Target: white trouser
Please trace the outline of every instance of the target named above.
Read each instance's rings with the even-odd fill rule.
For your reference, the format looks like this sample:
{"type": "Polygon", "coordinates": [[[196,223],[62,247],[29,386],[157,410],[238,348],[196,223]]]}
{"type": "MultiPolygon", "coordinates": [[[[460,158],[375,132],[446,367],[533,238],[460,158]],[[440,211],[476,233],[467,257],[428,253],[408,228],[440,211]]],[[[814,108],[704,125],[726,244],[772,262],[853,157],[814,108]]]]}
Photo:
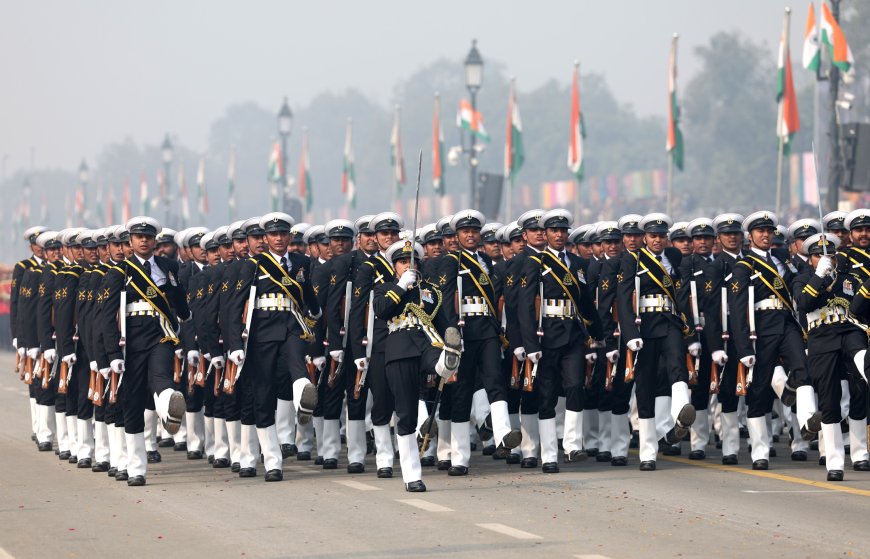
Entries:
{"type": "Polygon", "coordinates": [[[483,425],[490,412],[490,405],[485,389],[480,389],[475,391],[472,397],[471,420],[475,425],[479,427],[483,425]]]}
{"type": "Polygon", "coordinates": [[[840,403],[841,413],[841,417],[846,418],[849,416],[850,410],[850,399],[851,395],[848,380],[841,380],[841,396],[840,403]]]}
{"type": "Polygon", "coordinates": [[[276,409],[275,424],[280,445],[289,444],[295,444],[295,439],[293,431],[293,427],[295,424],[295,413],[293,401],[291,400],[278,399],[276,409]]]}
{"type": "MultiPolygon", "coordinates": [[[[796,416],[798,427],[805,427],[809,419],[817,410],[816,396],[812,386],[802,386],[797,388],[796,393],[796,416]]],[[[800,434],[799,429],[795,436],[799,438],[800,434]]]]}
{"type": "Polygon", "coordinates": [[[584,412],[579,412],[567,410],[566,409],[564,423],[563,449],[566,455],[573,451],[579,451],[583,449],[583,444],[584,412]]]}
{"type": "Polygon", "coordinates": [[[256,429],[257,436],[264,459],[264,465],[267,472],[273,470],[282,470],[282,456],[277,436],[277,431],[274,425],[269,427],[256,429]]]}
{"type": "Polygon", "coordinates": [[[707,444],[708,446],[710,435],[709,416],[704,409],[701,413],[697,414],[696,419],[690,430],[691,446],[692,450],[698,450],[705,451],[707,444]]]}
{"type": "Polygon", "coordinates": [[[629,405],[629,417],[631,426],[633,430],[639,431],[639,417],[637,405],[636,394],[636,388],[633,384],[629,405]]]}
{"type": "Polygon", "coordinates": [[[499,400],[489,404],[492,418],[493,434],[494,443],[497,447],[502,445],[504,438],[512,431],[508,410],[508,406],[506,400],[499,400]]]}
{"type": "Polygon", "coordinates": [[[146,474],[147,464],[145,445],[145,438],[144,433],[137,433],[135,434],[125,433],[125,437],[127,448],[127,473],[131,478],[140,475],[144,476],[146,474]]]}
{"type": "Polygon", "coordinates": [[[204,424],[205,428],[204,435],[204,448],[206,456],[215,456],[215,424],[216,418],[212,417],[204,416],[204,424]]]}
{"type": "Polygon", "coordinates": [[[841,427],[839,423],[822,423],[822,430],[826,440],[825,444],[826,456],[826,467],[828,471],[837,470],[843,470],[845,462],[845,454],[841,427]]]}
{"type": "Polygon", "coordinates": [[[555,410],[556,430],[557,439],[564,439],[564,423],[566,407],[566,398],[562,396],[558,396],[557,402],[555,410]]]}
{"type": "MultiPolygon", "coordinates": [[[[378,469],[383,468],[392,468],[394,460],[393,442],[390,427],[389,425],[375,425],[373,427],[376,450],[376,465],[378,469]]],[[[434,441],[430,441],[430,446],[434,446],[434,441]]]]}
{"type": "Polygon", "coordinates": [[[537,414],[521,414],[520,423],[522,435],[522,441],[520,447],[523,458],[537,458],[540,441],[539,428],[539,420],[537,414]]]}
{"type": "Polygon", "coordinates": [[[761,417],[747,418],[747,426],[749,431],[749,435],[751,447],[751,455],[753,462],[762,459],[769,460],[769,438],[768,427],[766,417],[761,417]]]}
{"type": "Polygon", "coordinates": [[[737,411],[720,414],[721,431],[720,437],[722,441],[722,456],[737,455],[740,447],[740,438],[737,411]]]}
{"type": "Polygon", "coordinates": [[[185,422],[187,429],[187,451],[203,450],[204,446],[204,436],[205,429],[204,414],[202,410],[195,412],[185,412],[185,422]]]}
{"type": "Polygon", "coordinates": [[[655,461],[657,456],[659,435],[658,434],[656,424],[656,419],[652,418],[639,418],[639,458],[642,462],[655,461]]]}
{"type": "Polygon", "coordinates": [[[296,432],[296,436],[295,440],[299,452],[311,452],[314,448],[314,427],[313,423],[309,421],[308,423],[298,425],[296,432]]]}
{"type": "MultiPolygon", "coordinates": [[[[589,449],[597,449],[601,450],[600,439],[601,428],[600,430],[598,410],[594,409],[589,410],[583,410],[582,415],[582,447],[589,449]]],[[[566,413],[566,431],[567,429],[567,412],[566,413]]],[[[568,439],[567,432],[565,438],[568,439]]],[[[564,448],[564,440],[563,445],[564,448]]]]}
{"type": "Polygon", "coordinates": [[[850,457],[853,464],[860,461],[867,461],[870,457],[868,457],[867,420],[865,419],[856,420],[849,418],[850,457]]]}
{"type": "Polygon", "coordinates": [[[338,459],[341,450],[340,423],[336,418],[335,420],[323,419],[323,455],[324,459],[338,459]]]}
{"type": "MultiPolygon", "coordinates": [[[[71,451],[71,448],[66,426],[65,413],[61,413],[55,412],[55,423],[57,438],[59,452],[71,451]]],[[[38,430],[33,430],[35,434],[38,430]]],[[[37,414],[38,412],[38,406],[37,408],[37,414]]]]}
{"type": "Polygon", "coordinates": [[[600,411],[596,414],[598,421],[598,446],[599,452],[611,452],[612,444],[612,411],[600,411]]]}
{"type": "Polygon", "coordinates": [[[655,399],[655,421],[657,437],[657,440],[663,438],[670,430],[675,425],[671,413],[671,404],[672,398],[667,396],[657,396],[655,399]]]}
{"type": "Polygon", "coordinates": [[[418,449],[415,434],[398,436],[398,446],[403,482],[406,483],[422,480],[422,471],[418,449]]]}
{"type": "Polygon", "coordinates": [[[673,384],[671,388],[671,414],[673,422],[676,423],[678,416],[683,408],[688,405],[690,405],[690,392],[687,382],[680,381],[673,384]]]}
{"type": "Polygon", "coordinates": [[[366,454],[366,441],[365,420],[347,420],[346,427],[347,455],[349,463],[364,463],[366,454]]]}
{"type": "Polygon", "coordinates": [[[151,452],[157,450],[156,441],[158,417],[155,411],[146,409],[144,413],[144,438],[146,451],[151,452]]]}
{"type": "Polygon", "coordinates": [[[623,414],[619,415],[612,415],[611,420],[611,453],[612,457],[627,457],[629,449],[631,437],[631,426],[628,414],[623,414]]]}
{"type": "Polygon", "coordinates": [[[105,463],[110,461],[110,438],[107,423],[100,421],[95,421],[94,426],[94,436],[95,444],[94,449],[95,461],[98,463],[105,463]]]}
{"type": "Polygon", "coordinates": [[[231,464],[240,463],[241,453],[241,422],[237,420],[235,421],[224,421],[227,433],[231,464]]]}
{"type": "MultiPolygon", "coordinates": [[[[509,419],[511,430],[518,429],[522,435],[522,431],[520,423],[520,419],[519,414],[514,413],[509,415],[509,419]]],[[[516,455],[521,456],[521,445],[512,449],[511,453],[516,455]]]]}
{"type": "Polygon", "coordinates": [[[451,461],[451,438],[452,424],[450,420],[446,420],[436,419],[438,427],[437,446],[437,459],[440,461],[451,461]]]}
{"type": "Polygon", "coordinates": [[[37,433],[38,429],[38,423],[37,425],[38,417],[38,412],[36,400],[35,398],[29,398],[30,409],[31,423],[31,430],[34,435],[37,433]]]}
{"type": "Polygon", "coordinates": [[[539,419],[538,423],[541,451],[541,461],[545,464],[558,462],[558,451],[557,426],[555,417],[548,419],[539,419]]]}
{"type": "Polygon", "coordinates": [[[324,457],[324,442],[325,438],[324,429],[324,418],[322,417],[313,416],[312,421],[308,423],[313,426],[314,438],[316,445],[316,454],[320,457],[324,457]]]}
{"type": "Polygon", "coordinates": [[[78,448],[77,457],[81,460],[86,458],[93,459],[94,455],[94,428],[92,419],[77,419],[77,436],[78,448]]]}
{"type": "Polygon", "coordinates": [[[451,460],[452,466],[468,466],[470,457],[470,426],[469,422],[451,422],[450,432],[451,452],[451,460]]]}
{"type": "Polygon", "coordinates": [[[126,471],[128,467],[128,454],[127,449],[126,436],[124,427],[117,427],[113,426],[113,439],[112,450],[115,457],[111,465],[119,471],[126,471]]]}
{"type": "Polygon", "coordinates": [[[37,428],[35,432],[37,436],[37,441],[40,443],[52,442],[52,433],[49,420],[50,415],[53,411],[53,407],[49,406],[39,405],[37,411],[37,428]]]}
{"type": "Polygon", "coordinates": [[[257,460],[259,456],[260,452],[256,427],[252,425],[241,424],[239,464],[241,468],[256,468],[257,460]]]}
{"type": "Polygon", "coordinates": [[[70,447],[70,450],[73,456],[78,456],[77,454],[79,450],[79,442],[77,430],[77,417],[74,415],[66,415],[65,420],[70,447]]]}
{"type": "MultiPolygon", "coordinates": [[[[230,459],[230,446],[228,434],[228,425],[224,418],[214,418],[213,427],[214,425],[214,446],[213,455],[215,459],[230,459]]],[[[191,450],[190,442],[188,442],[188,450],[191,450]]]]}

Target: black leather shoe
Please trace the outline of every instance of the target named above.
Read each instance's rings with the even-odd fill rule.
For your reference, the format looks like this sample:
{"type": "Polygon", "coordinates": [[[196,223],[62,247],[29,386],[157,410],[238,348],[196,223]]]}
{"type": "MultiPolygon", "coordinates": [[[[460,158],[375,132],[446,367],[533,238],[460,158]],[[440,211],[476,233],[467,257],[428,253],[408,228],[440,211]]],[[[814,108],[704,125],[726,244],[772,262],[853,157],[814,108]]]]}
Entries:
{"type": "Polygon", "coordinates": [[[84,458],[80,460],[79,460],[77,464],[77,468],[82,469],[90,469],[92,466],[92,462],[91,458],[84,458]]]}
{"type": "Polygon", "coordinates": [[[266,482],[277,482],[283,480],[283,474],[282,470],[277,469],[273,469],[266,472],[264,478],[266,482]]]}
{"type": "Polygon", "coordinates": [[[451,466],[451,461],[449,460],[441,460],[437,462],[437,470],[442,471],[448,471],[451,466]]]}
{"type": "Polygon", "coordinates": [[[219,458],[215,459],[212,465],[213,468],[226,468],[230,467],[230,460],[226,458],[219,458]]]}
{"type": "Polygon", "coordinates": [[[314,460],[314,465],[317,466],[322,466],[324,463],[324,458],[321,456],[317,456],[314,460]]]}
{"type": "Polygon", "coordinates": [[[62,461],[68,460],[71,456],[71,452],[69,451],[63,451],[58,454],[58,459],[62,461]]]}
{"type": "Polygon", "coordinates": [[[297,461],[310,461],[311,459],[311,455],[310,451],[298,451],[296,457],[297,461]]]}
{"type": "Polygon", "coordinates": [[[426,467],[431,467],[435,466],[436,462],[436,460],[435,456],[424,456],[424,457],[420,459],[421,465],[421,466],[426,467]]]}
{"type": "Polygon", "coordinates": [[[780,436],[775,434],[772,437],[773,443],[779,443],[780,439],[780,436]]]}
{"type": "Polygon", "coordinates": [[[393,471],[392,467],[385,467],[377,469],[377,478],[386,479],[393,477],[393,471]]]}
{"type": "Polygon", "coordinates": [[[238,474],[240,478],[252,478],[257,476],[256,468],[240,468],[239,472],[238,474]]]}
{"type": "Polygon", "coordinates": [[[163,448],[171,448],[175,446],[174,440],[170,436],[170,438],[161,439],[157,444],[158,447],[163,448]]]}
{"type": "Polygon", "coordinates": [[[494,445],[488,445],[483,448],[482,453],[485,456],[491,456],[495,454],[496,450],[496,446],[494,445]]]}
{"type": "Polygon", "coordinates": [[[559,473],[560,469],[558,463],[554,462],[549,462],[542,465],[542,472],[550,474],[559,473]]]}
{"type": "Polygon", "coordinates": [[[639,467],[640,471],[655,471],[656,469],[656,462],[654,461],[642,461],[639,467]]]}
{"type": "Polygon", "coordinates": [[[769,461],[765,459],[761,459],[753,461],[752,468],[754,470],[769,470],[769,461]]]}
{"type": "Polygon", "coordinates": [[[468,473],[468,467],[460,465],[451,466],[448,470],[448,476],[466,476],[468,473]]]}
{"type": "Polygon", "coordinates": [[[690,460],[703,460],[706,458],[706,454],[704,450],[694,450],[690,452],[689,457],[690,460]]]}
{"type": "Polygon", "coordinates": [[[821,455],[818,461],[819,466],[826,466],[826,457],[821,455]]]}
{"type": "Polygon", "coordinates": [[[520,429],[512,429],[509,433],[504,436],[495,453],[494,458],[502,458],[506,459],[511,452],[511,450],[519,446],[522,441],[522,434],[520,429]]]}
{"type": "Polygon", "coordinates": [[[639,447],[639,432],[637,431],[632,431],[629,447],[631,449],[638,449],[639,447]]]}
{"type": "Polygon", "coordinates": [[[366,455],[373,455],[376,451],[374,439],[373,431],[366,431],[366,455]]]}
{"type": "Polygon", "coordinates": [[[506,463],[509,464],[516,465],[514,464],[519,464],[521,462],[521,458],[519,454],[513,453],[509,453],[507,457],[506,458],[506,463]]]}
{"type": "Polygon", "coordinates": [[[40,452],[51,451],[53,447],[52,442],[48,441],[50,442],[42,442],[37,444],[37,447],[40,452]]]}
{"type": "MultiPolygon", "coordinates": [[[[578,450],[573,450],[564,454],[564,463],[570,463],[584,461],[588,458],[588,451],[578,450]]],[[[596,448],[596,456],[598,454],[596,448]]]]}
{"type": "Polygon", "coordinates": [[[365,467],[363,463],[355,462],[348,464],[347,469],[347,474],[360,474],[365,472],[365,467]]]}
{"type": "Polygon", "coordinates": [[[483,424],[476,429],[481,440],[482,441],[488,440],[493,437],[492,420],[491,414],[488,414],[483,424]]]}
{"type": "Polygon", "coordinates": [[[182,442],[174,444],[173,449],[174,451],[179,452],[186,452],[187,450],[187,443],[185,442],[182,442]]]}
{"type": "Polygon", "coordinates": [[[605,463],[606,462],[611,462],[612,458],[612,455],[610,451],[600,451],[595,458],[597,462],[605,463]]]}
{"type": "Polygon", "coordinates": [[[107,473],[109,477],[113,477],[114,478],[118,471],[116,467],[110,467],[107,473]]]}
{"type": "Polygon", "coordinates": [[[769,457],[776,457],[777,455],[776,449],[772,447],[770,447],[769,450],[769,457]]]}
{"type": "Polygon", "coordinates": [[[726,455],[722,457],[722,464],[725,465],[736,465],[738,464],[738,460],[737,455],[732,454],[730,455],[726,455]]]}
{"type": "Polygon", "coordinates": [[[337,465],[338,463],[337,459],[332,458],[330,459],[324,459],[323,466],[322,466],[324,470],[333,470],[337,469],[337,465]]]}
{"type": "Polygon", "coordinates": [[[791,453],[791,461],[798,461],[803,462],[807,461],[808,456],[807,452],[800,450],[791,453]]]}
{"type": "Polygon", "coordinates": [[[782,392],[781,400],[783,407],[791,408],[796,402],[796,393],[795,389],[791,387],[787,381],[785,386],[782,392]]]}
{"type": "Polygon", "coordinates": [[[295,444],[282,444],[281,447],[282,458],[285,459],[289,457],[294,456],[298,454],[298,450],[295,444]]]}
{"type": "Polygon", "coordinates": [[[527,457],[522,459],[521,464],[521,468],[536,468],[538,465],[538,459],[535,457],[527,457]]]}
{"type": "Polygon", "coordinates": [[[870,461],[862,460],[863,461],[853,462],[853,471],[870,471],[870,461]]]}
{"type": "Polygon", "coordinates": [[[666,456],[681,456],[681,448],[678,446],[668,446],[663,449],[662,454],[666,456]]]}
{"type": "Polygon", "coordinates": [[[145,476],[141,475],[137,475],[132,477],[127,480],[127,486],[144,486],[146,483],[145,476]]]}
{"type": "Polygon", "coordinates": [[[103,473],[107,472],[109,469],[109,462],[98,462],[94,464],[91,468],[92,472],[103,473]]]}
{"type": "Polygon", "coordinates": [[[627,466],[627,457],[623,456],[616,456],[618,457],[613,457],[611,460],[611,465],[614,466],[622,467],[627,466]]]}
{"type": "Polygon", "coordinates": [[[426,492],[426,487],[422,480],[418,480],[405,484],[405,490],[408,492],[426,492]]]}
{"type": "Polygon", "coordinates": [[[744,426],[740,426],[739,429],[739,438],[742,439],[748,439],[749,435],[748,428],[744,426]]]}
{"type": "Polygon", "coordinates": [[[128,472],[125,470],[119,470],[114,477],[116,481],[127,481],[129,478],[128,472]]]}
{"type": "Polygon", "coordinates": [[[162,457],[159,451],[150,451],[146,452],[147,458],[147,463],[159,463],[162,461],[162,457]]]}
{"type": "Polygon", "coordinates": [[[233,462],[230,468],[232,473],[237,473],[241,470],[240,463],[236,462],[233,462]]]}
{"type": "Polygon", "coordinates": [[[831,470],[827,472],[827,481],[831,482],[832,481],[838,482],[844,480],[844,474],[843,470],[831,470]]]}
{"type": "Polygon", "coordinates": [[[208,454],[207,459],[208,464],[213,465],[215,460],[215,459],[214,455],[209,455],[208,454]]]}
{"type": "Polygon", "coordinates": [[[597,457],[599,450],[596,448],[588,448],[584,450],[586,451],[585,452],[588,457],[597,457]]]}
{"type": "Polygon", "coordinates": [[[77,456],[73,455],[69,457],[68,462],[68,463],[72,464],[76,464],[78,463],[78,459],[77,456]]]}
{"type": "Polygon", "coordinates": [[[190,460],[198,460],[203,458],[203,452],[200,450],[195,450],[193,451],[188,451],[187,454],[187,459],[190,460]]]}

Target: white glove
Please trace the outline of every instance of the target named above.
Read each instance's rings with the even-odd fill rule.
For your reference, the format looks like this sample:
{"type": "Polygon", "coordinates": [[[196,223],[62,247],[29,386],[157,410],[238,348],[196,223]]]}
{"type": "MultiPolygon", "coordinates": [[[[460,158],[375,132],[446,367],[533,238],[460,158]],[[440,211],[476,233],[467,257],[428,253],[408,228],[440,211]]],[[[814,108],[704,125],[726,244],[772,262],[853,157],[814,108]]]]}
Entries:
{"type": "Polygon", "coordinates": [[[360,358],[354,360],[354,363],[358,371],[359,370],[366,370],[368,366],[368,362],[367,358],[360,358]]]}
{"type": "Polygon", "coordinates": [[[38,358],[40,353],[39,348],[28,348],[26,352],[27,356],[34,360],[34,361],[38,358]]]}
{"type": "Polygon", "coordinates": [[[832,261],[831,257],[827,255],[822,255],[818,263],[815,271],[815,275],[819,277],[825,277],[829,273],[832,268],[832,261]]]}
{"type": "Polygon", "coordinates": [[[606,357],[612,364],[616,364],[619,358],[619,352],[618,350],[614,350],[606,353],[606,357]]]}
{"type": "Polygon", "coordinates": [[[722,350],[715,350],[712,355],[712,360],[720,366],[724,366],[727,362],[728,358],[726,353],[722,350]]]}
{"type": "Polygon", "coordinates": [[[597,359],[597,354],[595,353],[589,353],[585,355],[586,362],[591,364],[595,363],[597,359]]]}
{"type": "Polygon", "coordinates": [[[312,360],[313,365],[314,365],[317,370],[321,371],[325,368],[326,359],[323,355],[318,357],[314,357],[312,360]]]}
{"type": "Polygon", "coordinates": [[[692,357],[697,357],[700,355],[702,347],[700,342],[692,342],[688,347],[688,351],[692,357]]]}
{"type": "Polygon", "coordinates": [[[218,355],[211,360],[211,362],[214,367],[215,368],[220,369],[224,368],[225,364],[225,359],[222,355],[218,355]]]}
{"type": "MultiPolygon", "coordinates": [[[[190,365],[195,367],[198,366],[198,362],[200,358],[200,352],[195,350],[190,350],[187,354],[187,361],[190,365]]],[[[183,350],[178,350],[181,351],[183,350]]]]}
{"type": "Polygon", "coordinates": [[[116,359],[111,361],[110,366],[111,371],[118,373],[123,373],[125,370],[125,365],[124,360],[120,359],[116,359]]]}
{"type": "Polygon", "coordinates": [[[320,309],[316,315],[312,313],[309,310],[308,314],[311,319],[316,321],[316,320],[320,319],[323,313],[322,309],[320,309]]]}
{"type": "Polygon", "coordinates": [[[73,367],[76,363],[77,362],[77,358],[76,354],[70,354],[63,357],[62,361],[66,363],[69,367],[73,367]]]}
{"type": "Polygon", "coordinates": [[[49,364],[53,364],[57,357],[57,353],[55,349],[48,349],[43,352],[43,356],[49,364]]]}
{"type": "Polygon", "coordinates": [[[242,364],[245,359],[245,351],[240,349],[231,352],[228,356],[229,360],[238,366],[242,364]]]}
{"type": "Polygon", "coordinates": [[[26,353],[26,349],[23,347],[19,347],[18,349],[17,347],[17,352],[20,358],[22,359],[24,358],[26,353]]]}
{"type": "Polygon", "coordinates": [[[519,347],[515,349],[514,348],[513,353],[519,362],[521,362],[525,361],[526,357],[525,349],[523,347],[519,347]]]}
{"type": "Polygon", "coordinates": [[[18,350],[18,343],[17,338],[13,338],[12,343],[14,349],[18,350]]]}
{"type": "Polygon", "coordinates": [[[342,350],[334,350],[329,352],[330,355],[333,360],[337,362],[341,362],[343,359],[344,355],[344,351],[342,350]]]}
{"type": "Polygon", "coordinates": [[[746,366],[747,367],[751,367],[755,365],[756,359],[754,355],[749,355],[740,359],[740,362],[746,366]]]}
{"type": "Polygon", "coordinates": [[[89,370],[92,371],[98,371],[98,365],[96,361],[90,361],[89,364],[89,370]]]}
{"type": "Polygon", "coordinates": [[[175,357],[180,360],[184,358],[184,350],[181,348],[175,350],[175,357]]]}
{"type": "Polygon", "coordinates": [[[534,364],[538,363],[542,357],[542,351],[537,351],[539,352],[535,352],[527,354],[527,358],[534,364]]]}
{"type": "Polygon", "coordinates": [[[404,290],[407,290],[411,286],[416,283],[417,279],[417,274],[416,270],[412,270],[408,269],[401,276],[398,282],[398,286],[404,290]]]}
{"type": "Polygon", "coordinates": [[[112,369],[110,368],[106,368],[102,369],[99,369],[99,372],[102,377],[106,380],[108,380],[109,376],[110,373],[112,369]]]}
{"type": "Polygon", "coordinates": [[[633,351],[640,351],[643,347],[643,341],[640,337],[627,341],[627,348],[633,351]]]}

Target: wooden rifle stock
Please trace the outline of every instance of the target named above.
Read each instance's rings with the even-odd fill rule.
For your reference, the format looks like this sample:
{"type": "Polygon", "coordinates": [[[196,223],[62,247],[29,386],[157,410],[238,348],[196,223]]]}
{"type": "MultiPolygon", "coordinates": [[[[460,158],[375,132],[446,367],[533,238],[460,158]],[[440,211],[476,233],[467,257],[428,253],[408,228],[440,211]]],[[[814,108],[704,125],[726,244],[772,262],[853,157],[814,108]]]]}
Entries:
{"type": "Polygon", "coordinates": [[[113,404],[117,403],[117,395],[119,380],[120,375],[116,372],[112,371],[110,375],[109,399],[109,403],[113,404]]]}
{"type": "Polygon", "coordinates": [[[14,372],[20,376],[20,380],[24,380],[23,379],[21,368],[21,358],[16,348],[15,357],[15,367],[14,372]]]}
{"type": "Polygon", "coordinates": [[[97,373],[94,382],[93,402],[95,406],[101,407],[104,403],[103,396],[105,388],[103,376],[98,372],[97,373]]]}
{"type": "Polygon", "coordinates": [[[615,370],[614,364],[608,359],[606,361],[606,370],[604,390],[608,391],[612,391],[613,389],[614,372],[615,370]]]}
{"type": "Polygon", "coordinates": [[[719,394],[719,365],[714,361],[711,366],[710,386],[709,390],[710,394],[719,394]]]}
{"type": "Polygon", "coordinates": [[[517,390],[522,388],[521,376],[520,371],[520,363],[516,356],[512,354],[511,358],[511,362],[510,389],[517,389],[517,390]]]}
{"type": "MultiPolygon", "coordinates": [[[[312,361],[306,361],[306,367],[309,380],[313,385],[315,383],[316,373],[316,368],[312,361]]],[[[229,370],[229,367],[226,369],[229,370]]]]}
{"type": "Polygon", "coordinates": [[[29,356],[25,355],[22,368],[24,376],[23,377],[24,382],[28,385],[32,384],[33,378],[33,374],[34,360],[29,356]]]}
{"type": "Polygon", "coordinates": [[[237,369],[237,365],[231,361],[228,360],[224,372],[224,378],[223,389],[224,393],[229,394],[234,394],[234,388],[236,377],[237,369]]]}
{"type": "MultiPolygon", "coordinates": [[[[62,361],[59,369],[60,371],[58,381],[57,392],[60,394],[66,394],[68,390],[69,365],[65,362],[62,361]]],[[[89,385],[89,394],[91,394],[92,389],[92,385],[89,385]]],[[[93,379],[90,380],[93,382],[93,379]]]]}
{"type": "Polygon", "coordinates": [[[626,364],[624,382],[630,382],[634,380],[635,372],[634,359],[635,361],[635,352],[630,349],[626,349],[626,364]]]}
{"type": "Polygon", "coordinates": [[[223,369],[221,368],[215,367],[214,370],[213,395],[217,397],[221,391],[221,387],[222,373],[223,369]]]}
{"type": "Polygon", "coordinates": [[[47,360],[43,357],[41,360],[40,374],[41,384],[41,388],[44,390],[48,388],[50,379],[51,367],[47,360]]]}
{"type": "Polygon", "coordinates": [[[192,365],[188,363],[187,372],[187,391],[188,395],[193,395],[194,389],[194,384],[197,372],[197,366],[192,365]]]}
{"type": "Polygon", "coordinates": [[[747,376],[747,368],[742,362],[738,364],[737,371],[736,390],[735,392],[737,396],[746,396],[747,392],[746,378],[747,376]]]}
{"type": "Polygon", "coordinates": [[[360,382],[362,375],[363,370],[357,367],[354,382],[353,397],[356,401],[360,398],[361,394],[360,382]]]}
{"type": "Polygon", "coordinates": [[[200,357],[196,371],[195,378],[195,385],[204,388],[206,383],[206,370],[205,361],[206,361],[204,357],[200,357]]]}
{"type": "Polygon", "coordinates": [[[532,392],[534,389],[534,380],[532,376],[533,365],[528,357],[524,362],[523,377],[523,381],[522,390],[526,392],[532,392]]]}
{"type": "Polygon", "coordinates": [[[173,367],[173,382],[176,384],[180,384],[182,379],[184,360],[178,356],[174,356],[173,367]]]}
{"type": "Polygon", "coordinates": [[[585,388],[588,390],[592,388],[592,384],[593,376],[594,372],[595,362],[586,361],[585,382],[585,388]]]}
{"type": "MultiPolygon", "coordinates": [[[[96,371],[90,369],[89,374],[88,396],[88,400],[93,402],[95,387],[95,376],[97,375],[96,371]]],[[[61,392],[61,386],[65,384],[63,376],[63,372],[61,372],[58,385],[58,393],[65,393],[65,385],[64,388],[64,392],[61,392]]]]}
{"type": "Polygon", "coordinates": [[[327,382],[329,388],[334,388],[336,381],[336,373],[339,363],[339,362],[331,358],[330,362],[330,366],[328,374],[327,382]]]}
{"type": "Polygon", "coordinates": [[[697,385],[698,381],[698,372],[695,366],[695,362],[694,358],[691,354],[687,352],[686,355],[686,364],[688,372],[688,385],[692,386],[697,385]]]}

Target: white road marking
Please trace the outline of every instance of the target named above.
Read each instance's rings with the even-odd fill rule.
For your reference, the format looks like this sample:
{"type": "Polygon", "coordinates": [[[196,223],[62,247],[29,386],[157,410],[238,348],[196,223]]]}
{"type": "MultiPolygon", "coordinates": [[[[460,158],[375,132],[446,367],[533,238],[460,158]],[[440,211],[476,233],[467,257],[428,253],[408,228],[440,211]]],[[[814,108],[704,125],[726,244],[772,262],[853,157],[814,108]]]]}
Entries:
{"type": "Polygon", "coordinates": [[[14,559],[14,557],[4,549],[0,546],[0,559],[14,559]]]}
{"type": "Polygon", "coordinates": [[[373,491],[380,490],[382,488],[355,481],[349,480],[333,480],[333,482],[350,488],[355,489],[362,491],[373,491]]]}
{"type": "Polygon", "coordinates": [[[440,505],[421,499],[397,499],[397,502],[405,504],[430,512],[453,512],[453,509],[440,505]]]}
{"type": "Polygon", "coordinates": [[[580,555],[575,555],[574,557],[578,559],[610,559],[609,557],[597,554],[588,554],[584,555],[582,554],[580,555]]]}
{"type": "Polygon", "coordinates": [[[294,473],[307,474],[318,474],[322,473],[322,470],[313,469],[302,469],[297,471],[295,470],[294,469],[294,473]]]}
{"type": "Polygon", "coordinates": [[[531,539],[541,539],[541,537],[537,535],[514,528],[498,523],[480,523],[476,526],[498,533],[512,537],[516,539],[528,540],[531,539]]]}
{"type": "Polygon", "coordinates": [[[3,390],[10,392],[18,392],[18,388],[17,387],[9,386],[5,386],[4,385],[3,390]]]}
{"type": "Polygon", "coordinates": [[[824,493],[837,492],[834,490],[827,490],[821,489],[823,490],[742,490],[741,493],[758,494],[781,493],[824,493]]]}

